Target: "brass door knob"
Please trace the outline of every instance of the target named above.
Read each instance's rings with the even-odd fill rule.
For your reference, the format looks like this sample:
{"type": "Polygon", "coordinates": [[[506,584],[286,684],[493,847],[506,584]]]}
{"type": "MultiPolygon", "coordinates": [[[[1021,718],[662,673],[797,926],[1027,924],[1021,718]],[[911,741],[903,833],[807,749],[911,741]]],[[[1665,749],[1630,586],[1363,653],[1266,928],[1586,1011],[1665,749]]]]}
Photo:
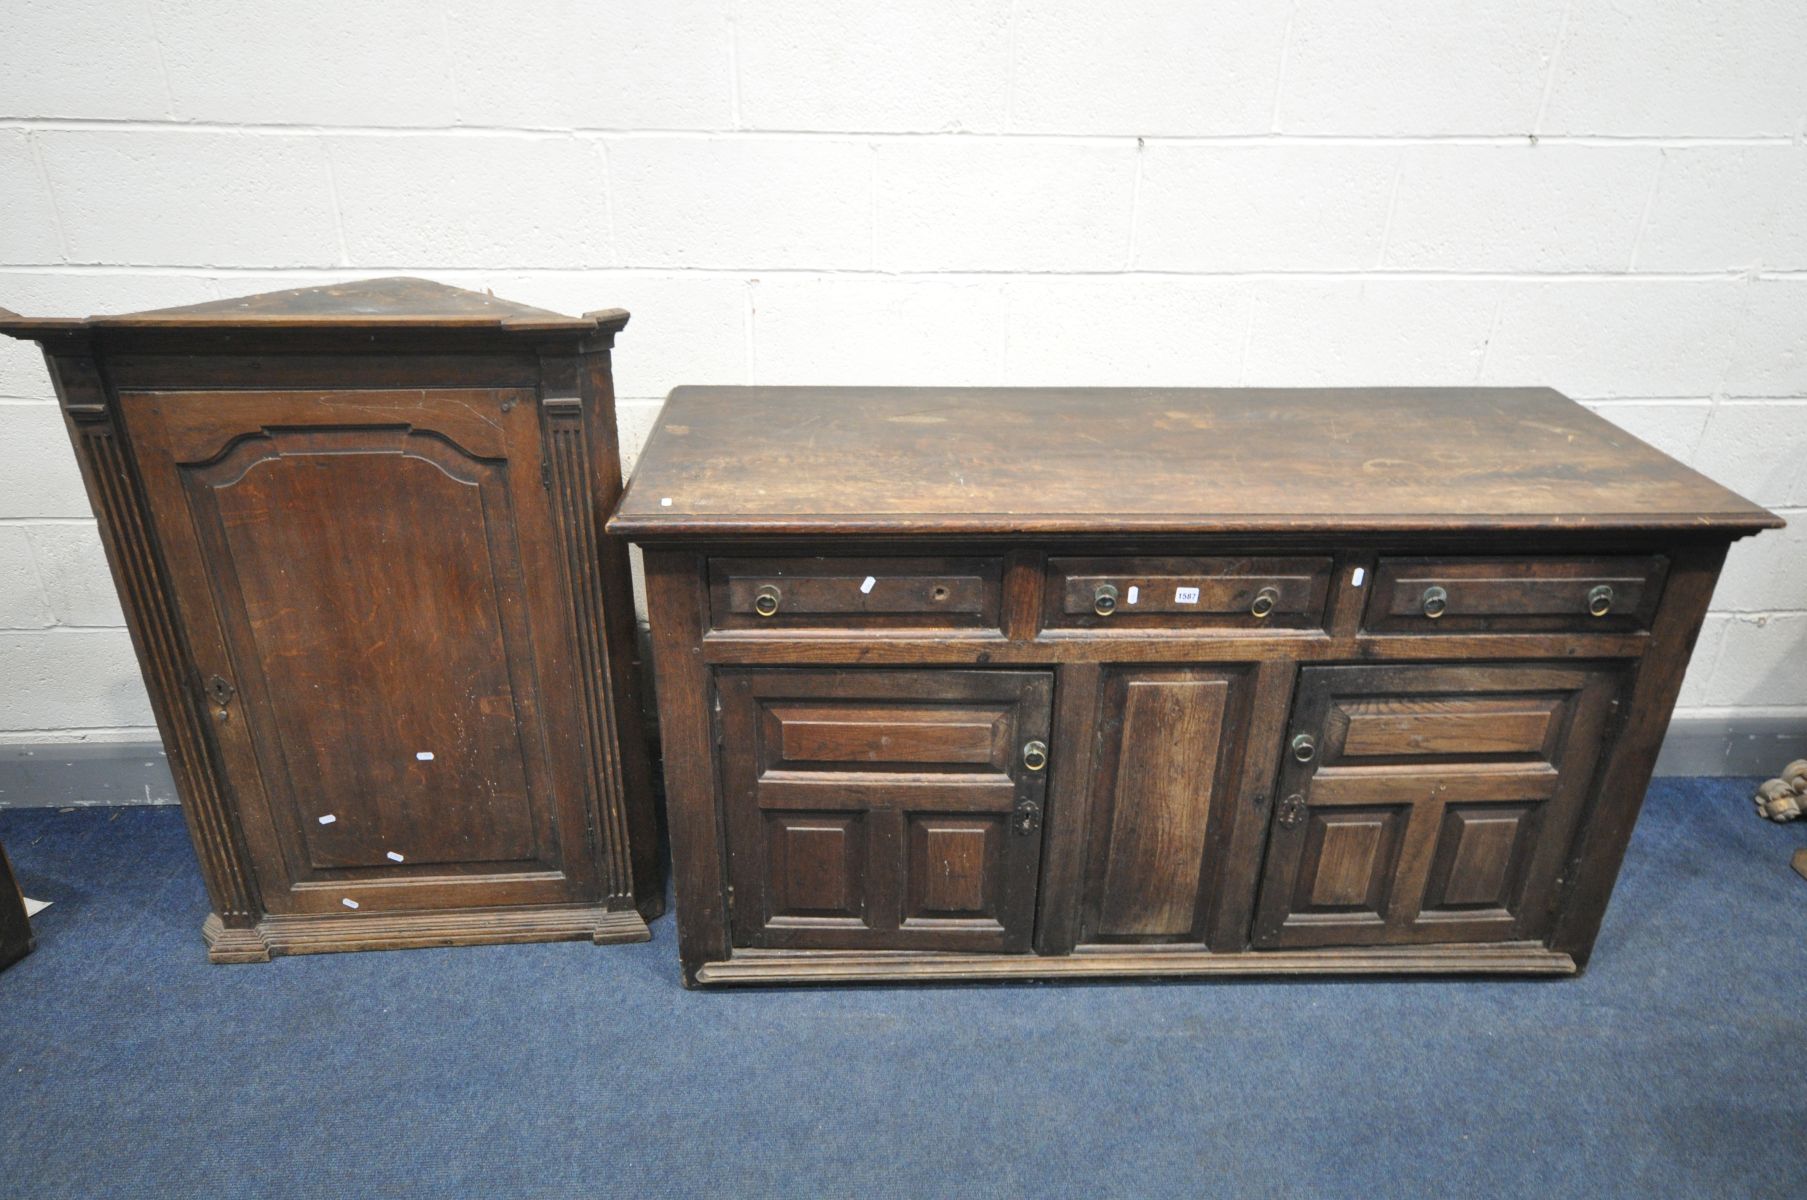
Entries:
{"type": "Polygon", "coordinates": [[[1310,763],[1315,757],[1317,748],[1313,735],[1301,733],[1293,738],[1290,745],[1293,756],[1299,763],[1310,763]]]}
{"type": "Polygon", "coordinates": [[[1030,740],[1022,749],[1022,760],[1026,769],[1032,772],[1038,772],[1044,769],[1048,762],[1048,749],[1047,744],[1039,740],[1030,740]]]}
{"type": "Polygon", "coordinates": [[[1096,588],[1094,598],[1094,611],[1101,616],[1110,616],[1116,611],[1119,593],[1116,586],[1109,584],[1102,584],[1096,588]]]}
{"type": "Polygon", "coordinates": [[[1447,592],[1442,586],[1433,586],[1426,589],[1423,594],[1421,604],[1424,615],[1428,618],[1435,619],[1441,617],[1447,609],[1447,592]]]}
{"type": "Polygon", "coordinates": [[[1607,585],[1598,585],[1589,592],[1587,600],[1589,614],[1595,617],[1602,617],[1608,614],[1611,610],[1614,599],[1613,589],[1607,585]]]}
{"type": "Polygon", "coordinates": [[[1253,616],[1259,619],[1268,616],[1273,610],[1279,599],[1279,592],[1274,586],[1264,586],[1256,594],[1251,603],[1250,611],[1253,616]]]}
{"type": "Polygon", "coordinates": [[[773,617],[779,610],[782,595],[775,586],[768,585],[763,587],[756,593],[753,603],[754,610],[760,617],[773,617]]]}

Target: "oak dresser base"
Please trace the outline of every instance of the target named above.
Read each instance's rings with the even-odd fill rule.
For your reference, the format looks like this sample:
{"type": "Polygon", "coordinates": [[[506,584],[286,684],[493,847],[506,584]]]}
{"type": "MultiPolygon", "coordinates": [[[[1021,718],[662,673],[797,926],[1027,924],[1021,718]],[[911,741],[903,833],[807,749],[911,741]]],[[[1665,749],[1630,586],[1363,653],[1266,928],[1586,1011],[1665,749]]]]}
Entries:
{"type": "Polygon", "coordinates": [[[826,984],[895,982],[1016,981],[1085,978],[1173,978],[1215,976],[1312,976],[1427,975],[1571,976],[1579,972],[1571,956],[1531,943],[1481,946],[1449,945],[1296,951],[1222,953],[1176,950],[1134,952],[1081,950],[1067,957],[907,953],[823,954],[737,949],[729,960],[704,964],[696,972],[696,982],[704,986],[826,984]]]}
{"type": "Polygon", "coordinates": [[[1541,389],[1353,390],[681,388],[670,397],[609,529],[642,543],[685,979],[690,986],[1212,976],[1575,975],[1586,965],[1728,544],[1779,520],[1554,393],[1541,389]]]}

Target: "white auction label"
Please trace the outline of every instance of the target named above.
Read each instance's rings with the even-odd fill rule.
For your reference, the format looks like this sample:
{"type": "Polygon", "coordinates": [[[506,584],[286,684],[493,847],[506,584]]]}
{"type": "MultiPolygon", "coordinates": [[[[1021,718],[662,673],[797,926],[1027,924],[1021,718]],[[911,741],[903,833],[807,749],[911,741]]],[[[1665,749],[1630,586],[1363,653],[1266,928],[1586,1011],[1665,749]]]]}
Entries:
{"type": "Polygon", "coordinates": [[[1177,587],[1175,593],[1174,602],[1180,604],[1195,604],[1199,602],[1200,594],[1198,587],[1177,587]]]}
{"type": "Polygon", "coordinates": [[[1127,595],[1127,604],[1134,605],[1138,602],[1139,596],[1139,587],[1134,585],[1129,587],[1127,595]]]}

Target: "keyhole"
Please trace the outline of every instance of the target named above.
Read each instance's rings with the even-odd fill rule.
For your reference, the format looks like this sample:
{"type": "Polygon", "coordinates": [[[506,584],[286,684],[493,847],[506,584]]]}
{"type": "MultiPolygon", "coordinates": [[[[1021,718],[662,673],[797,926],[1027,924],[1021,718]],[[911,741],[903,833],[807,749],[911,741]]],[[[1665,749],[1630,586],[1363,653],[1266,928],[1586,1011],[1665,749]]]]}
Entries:
{"type": "Polygon", "coordinates": [[[931,596],[932,600],[938,602],[946,600],[948,594],[948,589],[944,586],[937,586],[932,589],[931,596]]]}

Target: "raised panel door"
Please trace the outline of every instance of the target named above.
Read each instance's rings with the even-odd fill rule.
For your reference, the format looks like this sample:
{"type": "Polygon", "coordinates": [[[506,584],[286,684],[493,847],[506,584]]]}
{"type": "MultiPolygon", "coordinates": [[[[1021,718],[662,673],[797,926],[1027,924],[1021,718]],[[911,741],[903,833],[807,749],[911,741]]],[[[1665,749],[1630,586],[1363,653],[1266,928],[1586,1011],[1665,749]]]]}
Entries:
{"type": "Polygon", "coordinates": [[[478,890],[488,903],[551,903],[582,898],[589,872],[581,781],[559,776],[569,730],[544,710],[565,677],[564,629],[558,616],[553,529],[539,474],[541,445],[536,407],[528,391],[448,390],[398,393],[127,393],[122,403],[199,665],[215,737],[264,871],[279,863],[282,879],[260,879],[267,908],[276,914],[468,904],[478,890]]]}
{"type": "Polygon", "coordinates": [[[967,670],[902,671],[722,670],[717,678],[735,944],[756,947],[1026,951],[1032,930],[1040,853],[1052,680],[1050,672],[967,670]],[[1045,748],[1026,756],[1031,741],[1045,748]]]}
{"type": "Polygon", "coordinates": [[[1559,871],[1587,795],[1623,668],[1586,665],[1476,665],[1304,667],[1283,765],[1253,939],[1256,946],[1277,947],[1538,939],[1546,935],[1559,871]]]}

